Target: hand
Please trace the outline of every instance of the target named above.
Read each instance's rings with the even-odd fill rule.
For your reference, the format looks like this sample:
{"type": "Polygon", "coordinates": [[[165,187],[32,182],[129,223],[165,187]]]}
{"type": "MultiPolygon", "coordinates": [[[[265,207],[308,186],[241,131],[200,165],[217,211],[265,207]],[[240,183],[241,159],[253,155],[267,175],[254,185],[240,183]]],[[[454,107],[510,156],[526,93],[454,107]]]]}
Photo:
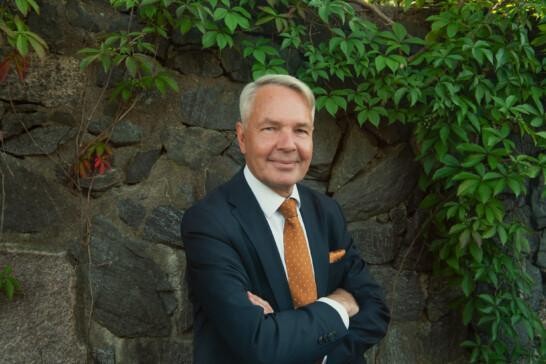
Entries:
{"type": "Polygon", "coordinates": [[[359,311],[359,307],[357,303],[352,294],[342,288],[338,288],[327,297],[334,300],[339,303],[345,308],[347,312],[349,317],[356,315],[359,311]]]}
{"type": "Polygon", "coordinates": [[[274,311],[270,305],[266,300],[264,300],[258,296],[248,291],[247,290],[247,295],[250,301],[253,305],[261,307],[263,310],[265,315],[273,313],[274,311]]]}

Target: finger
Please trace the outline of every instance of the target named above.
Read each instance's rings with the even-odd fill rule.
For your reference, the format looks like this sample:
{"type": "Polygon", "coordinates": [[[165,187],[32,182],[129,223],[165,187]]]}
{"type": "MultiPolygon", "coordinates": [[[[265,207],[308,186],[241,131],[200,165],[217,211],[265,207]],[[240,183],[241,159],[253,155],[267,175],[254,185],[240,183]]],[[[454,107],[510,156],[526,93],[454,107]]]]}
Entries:
{"type": "Polygon", "coordinates": [[[252,294],[251,292],[247,292],[249,299],[251,303],[262,308],[265,314],[273,313],[274,312],[272,308],[269,303],[265,300],[256,295],[252,294]]]}

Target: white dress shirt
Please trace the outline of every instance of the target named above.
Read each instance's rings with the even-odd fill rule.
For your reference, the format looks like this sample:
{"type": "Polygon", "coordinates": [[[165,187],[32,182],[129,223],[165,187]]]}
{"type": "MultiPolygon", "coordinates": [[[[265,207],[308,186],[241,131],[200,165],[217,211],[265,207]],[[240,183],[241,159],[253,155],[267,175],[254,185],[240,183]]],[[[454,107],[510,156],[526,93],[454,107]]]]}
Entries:
{"type": "MultiPolygon", "coordinates": [[[[286,198],[278,194],[260,181],[254,176],[247,166],[244,167],[244,176],[250,188],[257,200],[265,216],[271,230],[286,274],[286,264],[284,258],[284,245],[283,241],[284,219],[283,215],[278,210],[286,198]]],[[[322,297],[317,300],[329,305],[337,311],[347,329],[349,326],[349,317],[347,312],[343,306],[338,302],[327,297],[322,297]]],[[[290,197],[294,198],[297,202],[298,209],[297,210],[298,218],[303,229],[309,251],[309,244],[305,227],[301,216],[300,209],[301,203],[298,190],[295,184],[290,197]]]]}

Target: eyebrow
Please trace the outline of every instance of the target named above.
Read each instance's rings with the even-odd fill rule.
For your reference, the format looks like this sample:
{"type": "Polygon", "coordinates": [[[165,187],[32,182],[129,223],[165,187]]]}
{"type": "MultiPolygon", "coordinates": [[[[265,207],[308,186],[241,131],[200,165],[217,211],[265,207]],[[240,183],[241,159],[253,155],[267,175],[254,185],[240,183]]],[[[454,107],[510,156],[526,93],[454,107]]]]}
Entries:
{"type": "MultiPolygon", "coordinates": [[[[260,126],[261,126],[265,124],[275,125],[276,126],[282,124],[280,121],[275,120],[267,118],[265,118],[265,119],[257,124],[260,126]]],[[[296,123],[295,127],[299,128],[303,127],[313,129],[313,125],[303,122],[300,122],[296,123]]]]}

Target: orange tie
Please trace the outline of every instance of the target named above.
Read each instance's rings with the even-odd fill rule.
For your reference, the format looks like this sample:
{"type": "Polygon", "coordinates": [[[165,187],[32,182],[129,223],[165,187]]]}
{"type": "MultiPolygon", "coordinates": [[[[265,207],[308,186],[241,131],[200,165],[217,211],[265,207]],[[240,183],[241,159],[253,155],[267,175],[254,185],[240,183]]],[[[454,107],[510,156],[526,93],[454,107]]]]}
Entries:
{"type": "Polygon", "coordinates": [[[297,213],[297,204],[296,200],[292,198],[287,198],[279,208],[279,212],[283,215],[285,219],[283,235],[284,245],[284,255],[288,278],[288,282],[294,306],[297,308],[311,303],[317,301],[317,290],[312,267],[311,260],[304,233],[299,221],[297,213]]]}

